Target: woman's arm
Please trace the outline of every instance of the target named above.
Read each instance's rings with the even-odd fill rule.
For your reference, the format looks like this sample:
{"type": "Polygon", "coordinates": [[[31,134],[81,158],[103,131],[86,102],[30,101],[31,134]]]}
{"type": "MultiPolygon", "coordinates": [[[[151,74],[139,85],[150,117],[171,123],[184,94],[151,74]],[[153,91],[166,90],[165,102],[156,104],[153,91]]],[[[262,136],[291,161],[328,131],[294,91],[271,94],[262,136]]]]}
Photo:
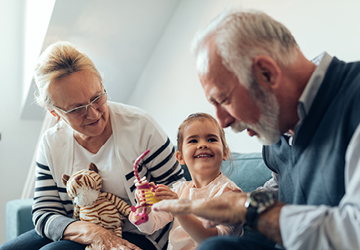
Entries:
{"type": "Polygon", "coordinates": [[[175,156],[175,148],[166,134],[163,130],[157,123],[149,114],[145,114],[142,120],[141,126],[141,131],[143,131],[143,135],[141,139],[140,145],[145,146],[144,151],[149,148],[150,152],[146,158],[143,163],[146,167],[150,173],[151,177],[150,181],[154,182],[157,184],[163,184],[168,186],[179,180],[185,180],[183,177],[183,171],[175,156]]]}
{"type": "Polygon", "coordinates": [[[62,234],[68,224],[76,220],[69,217],[71,215],[73,207],[71,199],[67,201],[62,201],[60,198],[58,188],[47,165],[36,162],[36,177],[34,199],[32,210],[32,217],[36,232],[41,236],[57,241],[62,238],[62,234]],[[67,207],[68,211],[64,208],[67,207]]]}

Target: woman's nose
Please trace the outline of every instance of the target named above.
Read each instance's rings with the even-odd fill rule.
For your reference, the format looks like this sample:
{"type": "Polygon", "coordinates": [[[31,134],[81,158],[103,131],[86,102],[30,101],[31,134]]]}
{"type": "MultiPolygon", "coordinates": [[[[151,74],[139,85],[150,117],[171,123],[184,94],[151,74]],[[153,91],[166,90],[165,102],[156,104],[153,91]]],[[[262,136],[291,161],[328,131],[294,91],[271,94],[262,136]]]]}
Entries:
{"type": "Polygon", "coordinates": [[[97,118],[98,114],[99,111],[91,105],[90,104],[87,108],[87,110],[86,117],[89,118],[93,118],[93,117],[97,118]]]}

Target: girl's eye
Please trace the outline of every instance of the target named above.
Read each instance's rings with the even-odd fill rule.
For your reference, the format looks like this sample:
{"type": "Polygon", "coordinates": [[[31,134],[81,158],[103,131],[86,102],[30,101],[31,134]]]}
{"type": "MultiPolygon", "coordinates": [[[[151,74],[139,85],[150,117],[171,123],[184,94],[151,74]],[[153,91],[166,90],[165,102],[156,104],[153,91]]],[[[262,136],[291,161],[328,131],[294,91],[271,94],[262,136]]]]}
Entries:
{"type": "Polygon", "coordinates": [[[189,143],[196,143],[198,141],[194,139],[189,141],[187,142],[189,143]]]}
{"type": "Polygon", "coordinates": [[[219,141],[215,138],[211,138],[207,140],[209,141],[207,142],[214,142],[219,141]]]}

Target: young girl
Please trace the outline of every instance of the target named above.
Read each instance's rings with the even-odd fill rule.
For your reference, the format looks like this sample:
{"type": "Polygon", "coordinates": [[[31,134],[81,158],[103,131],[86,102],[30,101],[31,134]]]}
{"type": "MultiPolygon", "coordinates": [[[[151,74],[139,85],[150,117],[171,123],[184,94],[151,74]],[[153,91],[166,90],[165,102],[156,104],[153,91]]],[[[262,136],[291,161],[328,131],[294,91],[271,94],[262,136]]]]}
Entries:
{"type": "MultiPolygon", "coordinates": [[[[178,141],[178,150],[176,153],[176,157],[180,164],[186,164],[192,177],[192,181],[180,181],[174,184],[172,189],[164,185],[158,185],[155,193],[155,197],[160,200],[167,199],[205,199],[218,196],[223,193],[236,190],[241,191],[239,187],[220,172],[221,162],[227,159],[229,152],[225,139],[224,131],[213,117],[204,113],[196,113],[189,116],[179,127],[177,139],[178,141]]],[[[240,234],[242,231],[242,227],[231,227],[220,225],[210,229],[205,229],[201,219],[193,215],[178,215],[174,217],[170,213],[151,211],[151,209],[146,209],[150,219],[145,223],[138,225],[138,229],[144,233],[151,234],[174,220],[174,223],[169,235],[169,240],[168,249],[194,249],[205,239],[212,236],[228,234],[240,234]]],[[[135,213],[131,213],[129,217],[131,221],[134,225],[138,218],[135,213]]]]}

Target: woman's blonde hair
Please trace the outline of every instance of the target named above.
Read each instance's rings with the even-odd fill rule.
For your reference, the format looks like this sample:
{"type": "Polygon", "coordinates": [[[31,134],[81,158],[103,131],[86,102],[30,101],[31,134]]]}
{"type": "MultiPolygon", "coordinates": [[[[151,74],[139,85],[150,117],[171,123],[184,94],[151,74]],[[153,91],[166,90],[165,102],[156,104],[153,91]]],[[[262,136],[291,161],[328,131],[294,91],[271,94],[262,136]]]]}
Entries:
{"type": "Polygon", "coordinates": [[[79,71],[88,70],[95,74],[99,79],[102,84],[102,77],[92,61],[87,55],[77,50],[71,43],[64,41],[59,41],[49,45],[39,58],[34,71],[34,77],[37,89],[35,92],[35,98],[38,105],[47,108],[52,107],[52,103],[48,91],[49,86],[52,81],[79,71]]]}

